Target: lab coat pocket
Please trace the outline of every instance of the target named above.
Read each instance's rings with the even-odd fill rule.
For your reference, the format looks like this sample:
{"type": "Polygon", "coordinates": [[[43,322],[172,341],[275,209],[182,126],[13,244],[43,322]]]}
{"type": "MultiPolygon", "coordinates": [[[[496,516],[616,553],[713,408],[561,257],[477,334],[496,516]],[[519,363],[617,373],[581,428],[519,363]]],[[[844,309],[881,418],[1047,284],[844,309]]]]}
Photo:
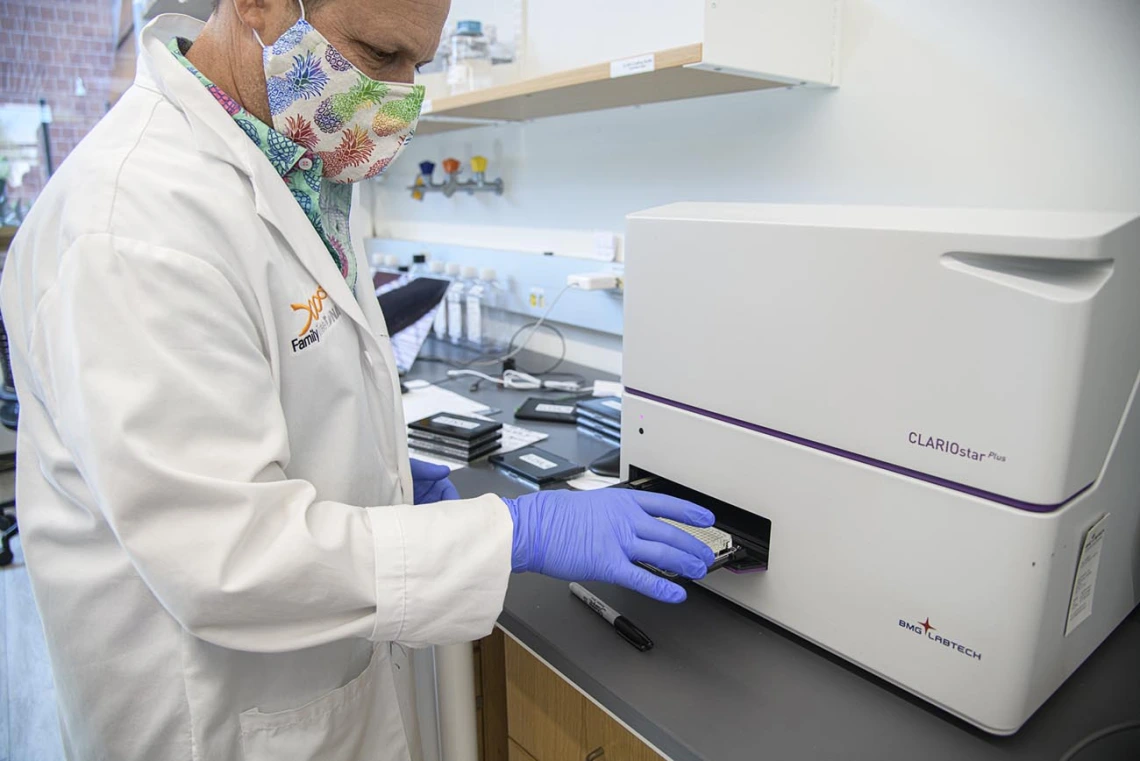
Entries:
{"type": "Polygon", "coordinates": [[[377,645],[365,670],[349,683],[295,709],[265,713],[256,708],[239,714],[244,761],[278,761],[282,759],[301,761],[402,761],[409,756],[390,664],[389,649],[386,645],[377,645]]]}

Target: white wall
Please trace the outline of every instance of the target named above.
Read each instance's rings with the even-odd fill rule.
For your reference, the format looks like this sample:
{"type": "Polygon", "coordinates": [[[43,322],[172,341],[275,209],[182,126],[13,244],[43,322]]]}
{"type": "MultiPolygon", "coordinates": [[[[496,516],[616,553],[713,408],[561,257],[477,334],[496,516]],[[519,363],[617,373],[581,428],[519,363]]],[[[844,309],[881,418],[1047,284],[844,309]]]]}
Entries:
{"type": "Polygon", "coordinates": [[[387,219],[419,222],[622,230],[625,213],[677,200],[715,200],[1140,210],[1140,0],[844,0],[840,89],[768,91],[562,117],[519,126],[481,128],[418,139],[376,194],[379,230],[387,219]],[[432,198],[417,204],[398,188],[409,183],[420,160],[454,154],[461,159],[481,151],[493,159],[492,174],[502,173],[509,190],[504,198],[432,198]]]}

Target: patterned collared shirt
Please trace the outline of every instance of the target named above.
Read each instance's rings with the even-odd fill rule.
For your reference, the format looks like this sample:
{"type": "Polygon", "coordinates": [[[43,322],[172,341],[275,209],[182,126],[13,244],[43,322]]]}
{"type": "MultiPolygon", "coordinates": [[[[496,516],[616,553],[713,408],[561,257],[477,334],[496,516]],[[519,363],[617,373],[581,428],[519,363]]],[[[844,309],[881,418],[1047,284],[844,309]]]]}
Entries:
{"type": "Polygon", "coordinates": [[[357,261],[352,246],[349,228],[349,213],[351,208],[352,188],[349,184],[333,183],[323,179],[321,159],[313,149],[317,135],[293,135],[298,140],[291,140],[252,115],[196,69],[185,56],[191,45],[190,41],[178,37],[167,45],[176,59],[200,81],[261,151],[283,180],[322,240],[351,289],[355,290],[357,278],[357,261]]]}

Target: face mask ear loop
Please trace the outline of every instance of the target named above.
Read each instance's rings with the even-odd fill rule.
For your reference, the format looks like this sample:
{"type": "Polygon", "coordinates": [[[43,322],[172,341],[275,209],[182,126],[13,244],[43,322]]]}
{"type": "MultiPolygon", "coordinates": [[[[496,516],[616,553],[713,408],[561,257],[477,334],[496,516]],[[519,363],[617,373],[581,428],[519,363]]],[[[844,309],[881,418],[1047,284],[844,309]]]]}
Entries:
{"type": "MultiPolygon", "coordinates": [[[[263,49],[263,50],[267,48],[256,29],[250,29],[258,43],[263,49]]],[[[306,15],[303,0],[298,0],[301,12],[299,21],[306,21],[306,15]]],[[[238,11],[237,4],[237,0],[234,0],[234,5],[235,11],[238,11]]],[[[240,12],[239,17],[240,19],[240,12]]]]}

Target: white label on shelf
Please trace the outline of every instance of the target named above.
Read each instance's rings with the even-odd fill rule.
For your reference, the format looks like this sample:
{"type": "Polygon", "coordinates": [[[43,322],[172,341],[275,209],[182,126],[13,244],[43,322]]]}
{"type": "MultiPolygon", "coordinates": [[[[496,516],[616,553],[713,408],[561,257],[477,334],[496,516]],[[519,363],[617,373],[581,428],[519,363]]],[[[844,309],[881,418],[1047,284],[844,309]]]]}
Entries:
{"type": "Polygon", "coordinates": [[[1092,614],[1093,598],[1101,551],[1105,534],[1105,524],[1108,517],[1106,513],[1085,534],[1071,596],[1065,633],[1066,637],[1085,620],[1092,614]]]}
{"type": "Polygon", "coordinates": [[[478,428],[481,423],[461,420],[456,418],[445,416],[440,416],[432,419],[432,422],[441,425],[461,428],[465,430],[470,430],[478,428]]]}
{"type": "Polygon", "coordinates": [[[519,457],[520,460],[536,467],[542,470],[547,470],[556,467],[556,463],[550,461],[536,454],[528,454],[519,457]]]}
{"type": "Polygon", "coordinates": [[[552,404],[538,404],[535,408],[535,412],[545,413],[568,414],[572,414],[575,408],[573,406],[552,404]]]}
{"type": "Polygon", "coordinates": [[[432,113],[432,99],[425,98],[422,102],[420,114],[422,115],[432,113]]]}
{"type": "Polygon", "coordinates": [[[644,55],[615,61],[610,63],[610,74],[611,78],[615,78],[638,74],[651,72],[655,70],[655,57],[653,53],[644,55]]]}

